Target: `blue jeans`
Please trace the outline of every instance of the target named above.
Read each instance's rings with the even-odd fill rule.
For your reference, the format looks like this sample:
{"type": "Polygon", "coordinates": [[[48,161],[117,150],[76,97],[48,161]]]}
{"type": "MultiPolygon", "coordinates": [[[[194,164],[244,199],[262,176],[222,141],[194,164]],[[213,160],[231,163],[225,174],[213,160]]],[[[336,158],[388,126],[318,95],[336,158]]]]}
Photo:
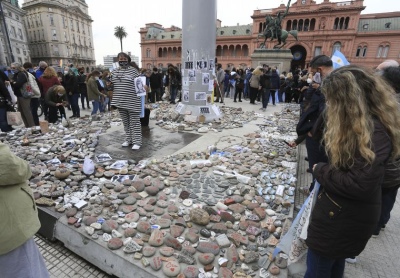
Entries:
{"type": "Polygon", "coordinates": [[[309,248],[307,256],[307,270],[304,278],[342,278],[344,273],[345,263],[345,258],[341,259],[332,259],[321,256],[317,254],[309,248]]]}
{"type": "Polygon", "coordinates": [[[6,108],[0,108],[0,128],[2,132],[7,132],[12,130],[12,128],[7,122],[7,112],[6,108]]]}
{"type": "Polygon", "coordinates": [[[93,115],[97,114],[97,113],[100,109],[100,113],[102,109],[101,102],[98,100],[93,100],[92,102],[92,106],[93,106],[91,115],[93,115]]]}
{"type": "Polygon", "coordinates": [[[170,86],[170,102],[175,103],[176,98],[177,94],[178,88],[174,86],[170,86]]]}

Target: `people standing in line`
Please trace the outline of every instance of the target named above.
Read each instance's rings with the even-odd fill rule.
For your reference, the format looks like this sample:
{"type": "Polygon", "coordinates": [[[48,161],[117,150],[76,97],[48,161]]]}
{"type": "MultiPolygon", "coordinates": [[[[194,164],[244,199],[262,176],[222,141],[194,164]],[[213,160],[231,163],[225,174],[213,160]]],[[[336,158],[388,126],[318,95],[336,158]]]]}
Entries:
{"type": "Polygon", "coordinates": [[[47,67],[43,73],[38,80],[41,90],[42,95],[41,96],[42,108],[45,119],[46,120],[48,120],[49,114],[49,109],[47,104],[45,100],[46,95],[49,88],[55,85],[61,85],[61,83],[55,70],[53,67],[47,67]]]}
{"type": "MultiPolygon", "coordinates": [[[[101,75],[99,79],[99,82],[101,82],[103,89],[102,94],[103,92],[105,96],[103,97],[102,108],[103,112],[105,112],[107,107],[111,106],[110,105],[110,99],[107,93],[108,91],[107,85],[107,81],[109,81],[109,77],[110,73],[108,70],[105,70],[105,71],[101,73],[101,75]]],[[[110,111],[110,109],[107,110],[110,111]]]]}
{"type": "MultiPolygon", "coordinates": [[[[272,99],[273,106],[275,106],[276,98],[276,94],[280,87],[280,78],[276,68],[272,68],[271,71],[271,84],[270,95],[272,99]]],[[[270,97],[268,95],[268,101],[270,97]]]]}
{"type": "Polygon", "coordinates": [[[166,86],[170,87],[169,88],[170,96],[170,104],[176,104],[176,100],[178,89],[181,83],[181,75],[179,72],[179,70],[172,65],[169,65],[168,68],[166,82],[166,86]]]}
{"type": "Polygon", "coordinates": [[[85,73],[84,67],[82,67],[78,69],[79,75],[78,73],[77,79],[78,85],[78,89],[80,96],[81,103],[82,109],[85,109],[85,102],[86,100],[86,105],[88,109],[91,109],[88,97],[86,85],[86,81],[87,77],[85,73]]]}
{"type": "Polygon", "coordinates": [[[39,79],[41,77],[45,70],[48,66],[48,64],[44,61],[40,61],[39,64],[39,68],[36,70],[35,75],[36,79],[39,79]]]}
{"type": "Polygon", "coordinates": [[[67,74],[64,76],[65,80],[65,88],[68,96],[68,100],[70,104],[73,114],[70,118],[80,118],[79,98],[80,97],[78,83],[78,74],[79,76],[78,70],[74,67],[70,67],[67,74]]]}
{"type": "Polygon", "coordinates": [[[252,68],[247,68],[245,74],[245,78],[243,94],[244,99],[247,100],[249,97],[249,82],[252,75],[252,73],[254,69],[252,68]]]}
{"type": "Polygon", "coordinates": [[[32,174],[28,163],[24,160],[14,155],[6,144],[0,143],[0,212],[0,220],[1,224],[0,235],[0,263],[1,277],[25,277],[48,278],[49,276],[44,260],[37,246],[33,237],[40,227],[40,222],[38,216],[38,210],[34,200],[33,194],[28,182],[32,174]]]}
{"type": "Polygon", "coordinates": [[[119,67],[112,71],[110,79],[114,87],[113,97],[111,105],[117,107],[122,119],[126,136],[126,140],[122,144],[123,147],[127,147],[132,144],[132,150],[139,150],[142,144],[142,136],[140,118],[142,108],[141,105],[141,98],[136,94],[134,82],[135,78],[139,77],[139,71],[134,67],[130,67],[131,58],[125,52],[120,52],[117,56],[119,67]]]}
{"type": "Polygon", "coordinates": [[[105,94],[99,90],[99,86],[97,82],[99,79],[101,74],[99,71],[95,70],[93,72],[88,75],[87,76],[86,83],[85,81],[87,88],[88,100],[92,102],[92,106],[93,108],[91,114],[92,115],[96,115],[100,110],[100,114],[102,112],[101,105],[102,105],[101,98],[105,96],[105,94]]]}
{"type": "Polygon", "coordinates": [[[280,87],[278,93],[278,97],[279,103],[283,103],[284,102],[283,98],[283,94],[285,91],[285,84],[286,78],[284,74],[280,74],[280,87]]]}
{"type": "Polygon", "coordinates": [[[258,91],[260,90],[260,78],[263,73],[263,71],[262,67],[258,66],[252,73],[252,78],[251,76],[249,84],[250,86],[250,104],[256,104],[255,102],[258,95],[258,91]]]}
{"type": "Polygon", "coordinates": [[[284,93],[285,91],[285,103],[291,103],[291,102],[293,98],[293,86],[294,88],[293,74],[290,72],[289,72],[286,77],[285,84],[284,93]]]}
{"type": "Polygon", "coordinates": [[[7,119],[7,112],[12,101],[9,92],[4,83],[0,78],[0,130],[3,132],[8,132],[12,130],[13,130],[12,126],[8,124],[7,119]]]}
{"type": "Polygon", "coordinates": [[[218,63],[217,66],[216,78],[217,82],[216,94],[216,98],[215,102],[225,103],[224,102],[224,88],[225,72],[222,68],[222,64],[218,63]]]}
{"type": "Polygon", "coordinates": [[[65,119],[67,118],[66,115],[64,107],[68,105],[67,97],[65,88],[63,86],[59,85],[54,85],[48,89],[45,95],[45,101],[49,111],[48,112],[48,122],[51,123],[56,123],[60,120],[65,119]],[[60,119],[59,119],[58,115],[58,111],[60,114],[60,119]]]}
{"type": "MultiPolygon", "coordinates": [[[[32,116],[35,124],[37,126],[39,126],[39,122],[38,109],[40,104],[40,100],[41,94],[33,94],[33,96],[31,98],[30,104],[32,116]]],[[[33,70],[33,64],[29,62],[25,62],[23,65],[23,67],[26,71],[28,75],[31,74],[35,81],[33,82],[36,82],[37,87],[39,87],[38,81],[35,76],[35,72],[33,70]]],[[[29,76],[28,79],[29,81],[29,76]]]]}
{"type": "Polygon", "coordinates": [[[370,70],[359,66],[349,65],[335,70],[323,79],[322,90],[327,102],[323,140],[329,158],[329,162],[319,162],[312,167],[315,177],[321,186],[310,220],[306,242],[308,249],[306,278],[323,277],[343,277],[345,265],[345,258],[356,256],[362,252],[375,229],[379,219],[381,203],[381,186],[384,179],[385,163],[400,156],[400,111],[392,88],[370,70]]]}
{"type": "Polygon", "coordinates": [[[234,102],[238,102],[236,100],[238,97],[240,103],[241,102],[243,101],[241,100],[244,88],[244,78],[245,80],[244,71],[241,69],[239,69],[237,73],[234,77],[235,83],[235,87],[234,102]]]}
{"type": "Polygon", "coordinates": [[[229,70],[225,70],[224,83],[224,98],[228,96],[229,95],[230,85],[230,72],[229,70]]]}
{"type": "Polygon", "coordinates": [[[26,98],[22,96],[21,89],[23,89],[24,84],[28,82],[28,76],[26,70],[19,63],[15,62],[11,64],[11,68],[14,73],[13,80],[11,83],[14,92],[18,102],[18,110],[21,114],[22,119],[24,123],[25,127],[31,127],[35,126],[31,110],[30,101],[31,103],[31,98],[26,98]]]}
{"type": "Polygon", "coordinates": [[[150,94],[150,101],[153,103],[160,101],[161,101],[162,91],[162,82],[163,84],[162,78],[162,74],[158,73],[158,69],[155,67],[154,66],[153,71],[149,78],[150,82],[151,93],[150,94]]]}

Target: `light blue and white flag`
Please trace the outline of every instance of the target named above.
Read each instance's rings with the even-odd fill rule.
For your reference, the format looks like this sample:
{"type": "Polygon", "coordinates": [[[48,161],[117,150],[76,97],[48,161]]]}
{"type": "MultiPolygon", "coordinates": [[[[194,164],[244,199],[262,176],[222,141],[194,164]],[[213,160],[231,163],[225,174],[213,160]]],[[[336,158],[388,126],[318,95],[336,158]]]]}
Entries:
{"type": "Polygon", "coordinates": [[[350,64],[346,58],[343,53],[342,53],[338,50],[336,50],[332,56],[331,59],[333,63],[333,68],[336,69],[350,64]]]}

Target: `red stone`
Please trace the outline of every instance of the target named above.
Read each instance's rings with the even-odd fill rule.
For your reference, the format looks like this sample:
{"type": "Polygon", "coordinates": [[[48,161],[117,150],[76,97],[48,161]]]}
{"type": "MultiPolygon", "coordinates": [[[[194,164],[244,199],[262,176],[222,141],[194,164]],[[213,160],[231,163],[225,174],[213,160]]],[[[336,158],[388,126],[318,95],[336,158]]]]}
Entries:
{"type": "Polygon", "coordinates": [[[228,206],[235,203],[235,200],[234,200],[230,198],[224,200],[224,204],[228,206]]]}

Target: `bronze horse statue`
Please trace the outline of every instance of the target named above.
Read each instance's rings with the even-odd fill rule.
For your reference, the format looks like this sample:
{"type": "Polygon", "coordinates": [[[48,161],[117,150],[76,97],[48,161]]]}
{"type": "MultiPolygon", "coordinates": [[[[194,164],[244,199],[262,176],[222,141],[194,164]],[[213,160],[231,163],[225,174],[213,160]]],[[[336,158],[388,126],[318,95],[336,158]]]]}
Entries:
{"type": "Polygon", "coordinates": [[[295,30],[288,31],[284,29],[281,29],[280,20],[281,22],[280,12],[277,17],[277,19],[273,19],[271,16],[267,16],[266,19],[266,26],[264,30],[262,35],[258,35],[261,36],[265,38],[263,43],[260,46],[260,48],[265,48],[267,39],[270,38],[272,42],[274,39],[278,39],[278,44],[274,45],[273,49],[281,49],[285,44],[286,46],[286,39],[288,38],[289,34],[292,35],[298,42],[298,32],[299,31],[295,30]],[[279,20],[279,23],[277,23],[277,20],[279,20]]]}

